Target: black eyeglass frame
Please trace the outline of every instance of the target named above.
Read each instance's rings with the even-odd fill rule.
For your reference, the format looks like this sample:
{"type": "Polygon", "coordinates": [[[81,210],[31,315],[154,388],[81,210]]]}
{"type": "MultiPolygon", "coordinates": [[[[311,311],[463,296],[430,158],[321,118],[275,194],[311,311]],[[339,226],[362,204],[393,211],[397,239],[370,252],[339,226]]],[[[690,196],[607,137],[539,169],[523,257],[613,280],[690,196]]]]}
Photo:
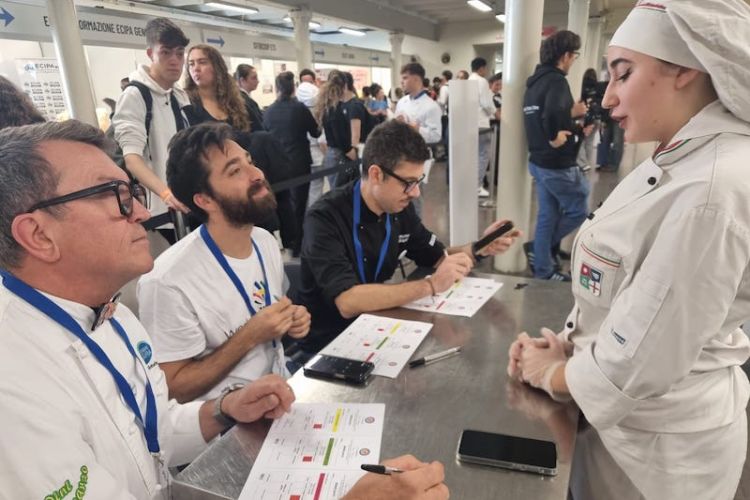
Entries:
{"type": "Polygon", "coordinates": [[[391,176],[402,183],[404,186],[404,194],[407,194],[411,191],[426,178],[426,174],[424,172],[417,180],[407,180],[402,177],[398,175],[390,169],[382,166],[378,166],[385,174],[391,176]]]}
{"type": "Polygon", "coordinates": [[[36,203],[24,213],[31,213],[37,210],[46,208],[97,195],[102,193],[111,192],[116,196],[119,210],[122,216],[129,218],[133,212],[134,200],[136,200],[148,209],[148,196],[145,188],[136,182],[129,182],[121,180],[114,180],[98,185],[94,186],[36,203]],[[119,187],[125,185],[130,193],[130,197],[122,200],[119,187]]]}

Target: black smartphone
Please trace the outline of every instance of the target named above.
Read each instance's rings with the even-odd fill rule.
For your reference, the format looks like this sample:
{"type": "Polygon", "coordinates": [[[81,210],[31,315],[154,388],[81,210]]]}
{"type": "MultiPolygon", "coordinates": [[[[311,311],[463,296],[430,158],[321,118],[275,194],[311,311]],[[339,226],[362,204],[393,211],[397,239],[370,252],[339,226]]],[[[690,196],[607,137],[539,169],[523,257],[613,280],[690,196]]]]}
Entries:
{"type": "Polygon", "coordinates": [[[551,476],[557,475],[557,456],[555,444],[551,442],[528,438],[470,430],[464,430],[460,440],[457,452],[457,456],[460,461],[535,473],[551,476]]]}
{"type": "Polygon", "coordinates": [[[318,354],[309,361],[303,368],[305,376],[309,377],[333,380],[338,380],[359,385],[365,384],[370,377],[375,367],[372,362],[354,360],[326,355],[318,354]]]}
{"type": "Polygon", "coordinates": [[[483,248],[499,237],[508,232],[514,228],[513,222],[507,222],[498,228],[474,243],[472,243],[472,250],[475,254],[483,248]]]}

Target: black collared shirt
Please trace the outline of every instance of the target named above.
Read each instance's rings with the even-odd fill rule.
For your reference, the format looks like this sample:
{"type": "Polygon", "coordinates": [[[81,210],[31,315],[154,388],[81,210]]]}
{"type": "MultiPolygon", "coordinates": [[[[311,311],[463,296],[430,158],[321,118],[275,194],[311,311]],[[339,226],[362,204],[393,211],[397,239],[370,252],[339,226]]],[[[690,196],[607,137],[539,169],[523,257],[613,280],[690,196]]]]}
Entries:
{"type": "MultiPolygon", "coordinates": [[[[353,182],[327,193],[308,209],[304,224],[304,235],[301,254],[301,282],[296,300],[307,307],[312,317],[311,331],[302,344],[307,351],[318,351],[349,325],[354,320],[346,320],[339,313],[335,303],[336,297],[345,291],[362,283],[359,274],[352,232],[353,212],[353,190],[355,183],[353,182]]],[[[373,281],[382,243],[386,233],[386,215],[378,216],[372,212],[362,199],[361,204],[361,218],[358,230],[363,252],[365,275],[368,283],[382,283],[390,279],[397,267],[399,255],[403,252],[420,266],[432,267],[444,254],[444,246],[438,241],[436,236],[424,227],[412,204],[400,213],[391,214],[391,235],[387,252],[378,279],[373,281]]]]}

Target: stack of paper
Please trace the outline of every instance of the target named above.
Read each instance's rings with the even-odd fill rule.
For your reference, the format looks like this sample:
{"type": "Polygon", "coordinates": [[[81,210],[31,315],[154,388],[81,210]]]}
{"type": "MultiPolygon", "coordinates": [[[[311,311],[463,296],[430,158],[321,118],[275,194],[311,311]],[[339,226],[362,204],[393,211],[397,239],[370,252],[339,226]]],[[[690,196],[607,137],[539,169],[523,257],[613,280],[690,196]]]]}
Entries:
{"type": "Polygon", "coordinates": [[[362,464],[379,462],[385,408],[385,404],[347,404],[295,403],[290,413],[275,421],[271,428],[239,498],[241,500],[339,500],[364,473],[360,468],[362,464]]]}
{"type": "Polygon", "coordinates": [[[420,311],[439,313],[458,316],[472,317],[503,285],[490,279],[467,277],[456,283],[449,289],[435,296],[429,296],[410,303],[403,307],[420,311]]]}
{"type": "Polygon", "coordinates": [[[413,321],[402,320],[366,314],[362,314],[342,333],[320,352],[322,354],[361,361],[369,361],[375,364],[373,374],[392,378],[396,378],[431,329],[433,324],[413,321]]]}

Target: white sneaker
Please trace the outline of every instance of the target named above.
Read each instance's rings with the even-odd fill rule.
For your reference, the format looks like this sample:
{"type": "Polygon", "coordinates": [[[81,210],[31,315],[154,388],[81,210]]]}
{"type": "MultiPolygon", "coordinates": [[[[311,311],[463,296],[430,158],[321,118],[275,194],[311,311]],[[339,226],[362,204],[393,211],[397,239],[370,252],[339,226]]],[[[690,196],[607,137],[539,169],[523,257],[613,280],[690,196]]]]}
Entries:
{"type": "Polygon", "coordinates": [[[479,187],[478,190],[478,196],[481,198],[485,198],[489,197],[489,192],[483,187],[479,187]]]}

